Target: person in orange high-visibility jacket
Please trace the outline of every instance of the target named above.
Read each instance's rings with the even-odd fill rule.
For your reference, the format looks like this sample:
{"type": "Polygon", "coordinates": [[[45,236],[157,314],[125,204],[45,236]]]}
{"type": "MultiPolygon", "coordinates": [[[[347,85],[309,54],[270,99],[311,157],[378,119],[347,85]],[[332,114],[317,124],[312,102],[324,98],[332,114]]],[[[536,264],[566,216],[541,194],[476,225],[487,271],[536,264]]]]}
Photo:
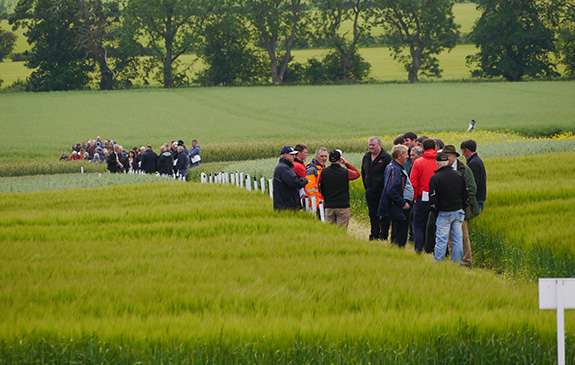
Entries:
{"type": "Polygon", "coordinates": [[[316,196],[316,204],[319,208],[319,202],[324,200],[319,190],[318,184],[318,180],[322,170],[325,166],[327,162],[328,157],[328,153],[327,148],[321,147],[316,150],[315,158],[306,166],[306,178],[310,181],[305,187],[305,192],[307,197],[316,196]]]}

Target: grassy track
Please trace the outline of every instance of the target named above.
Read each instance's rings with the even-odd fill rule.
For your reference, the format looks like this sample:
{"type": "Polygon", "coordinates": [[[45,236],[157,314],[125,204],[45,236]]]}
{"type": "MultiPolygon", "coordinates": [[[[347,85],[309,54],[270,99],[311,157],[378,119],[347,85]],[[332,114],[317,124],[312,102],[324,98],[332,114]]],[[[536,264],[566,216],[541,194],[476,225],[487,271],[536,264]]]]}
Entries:
{"type": "MultiPolygon", "coordinates": [[[[462,363],[458,359],[493,354],[487,362],[508,362],[518,358],[530,362],[552,362],[555,325],[553,313],[537,310],[537,287],[532,284],[506,281],[490,272],[462,270],[448,263],[436,264],[412,253],[353,239],[333,226],[323,225],[305,214],[279,214],[272,211],[270,198],[232,188],[160,183],[103,188],[1,195],[0,240],[0,358],[62,356],[77,351],[84,356],[125,356],[132,361],[150,359],[155,351],[190,356],[201,349],[212,358],[221,350],[234,360],[266,354],[296,361],[298,356],[338,357],[347,359],[389,357],[412,363],[445,357],[445,362],[462,363]],[[86,350],[95,337],[96,348],[108,347],[111,351],[97,355],[86,350]]],[[[567,329],[575,325],[575,318],[568,315],[567,329]]]]}
{"type": "Polygon", "coordinates": [[[75,142],[98,136],[113,138],[126,147],[150,143],[156,147],[161,143],[182,138],[187,143],[196,137],[205,148],[209,145],[221,151],[226,143],[257,141],[288,143],[310,140],[366,138],[371,135],[391,135],[408,130],[460,131],[465,129],[470,118],[478,121],[478,128],[488,130],[507,129],[546,134],[561,130],[575,131],[574,110],[575,82],[531,82],[527,83],[436,83],[413,85],[404,84],[294,87],[202,88],[171,90],[138,90],[111,92],[69,92],[26,94],[4,94],[0,99],[0,128],[0,156],[4,161],[34,159],[57,159],[62,149],[69,149],[75,142]]]}

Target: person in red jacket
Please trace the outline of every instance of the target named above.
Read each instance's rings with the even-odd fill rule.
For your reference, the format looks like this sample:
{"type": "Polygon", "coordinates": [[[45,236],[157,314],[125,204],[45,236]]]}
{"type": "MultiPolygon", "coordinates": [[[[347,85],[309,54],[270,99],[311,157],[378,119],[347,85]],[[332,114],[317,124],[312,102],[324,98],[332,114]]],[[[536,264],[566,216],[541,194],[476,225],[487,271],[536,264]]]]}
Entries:
{"type": "Polygon", "coordinates": [[[425,238],[427,222],[431,208],[429,200],[429,181],[437,169],[437,165],[435,159],[437,155],[435,141],[432,139],[427,139],[423,141],[424,152],[422,158],[417,159],[414,163],[410,175],[410,180],[414,190],[415,202],[413,216],[413,234],[416,253],[421,253],[425,246],[425,238]]]}
{"type": "Polygon", "coordinates": [[[293,168],[296,173],[299,177],[305,177],[306,175],[306,168],[305,161],[308,155],[308,147],[305,145],[301,144],[297,144],[294,148],[294,150],[298,152],[293,161],[294,168],[293,168]]]}

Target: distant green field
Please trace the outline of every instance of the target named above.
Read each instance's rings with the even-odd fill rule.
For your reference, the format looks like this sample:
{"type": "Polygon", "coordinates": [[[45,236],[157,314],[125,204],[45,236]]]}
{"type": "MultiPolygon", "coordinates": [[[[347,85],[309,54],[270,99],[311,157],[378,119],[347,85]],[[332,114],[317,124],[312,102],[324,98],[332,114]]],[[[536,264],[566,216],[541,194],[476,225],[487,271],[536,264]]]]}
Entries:
{"type": "Polygon", "coordinates": [[[226,143],[269,142],[292,144],[301,141],[319,141],[328,139],[365,138],[372,135],[391,135],[409,130],[420,131],[461,131],[466,129],[469,121],[475,119],[480,130],[513,130],[536,134],[575,130],[575,82],[489,83],[445,83],[328,86],[208,88],[132,90],[109,92],[69,92],[4,94],[0,96],[0,129],[0,158],[5,161],[38,159],[42,160],[57,159],[62,149],[70,149],[74,143],[97,136],[114,139],[126,147],[150,143],[155,146],[174,140],[183,139],[187,144],[193,138],[199,139],[200,145],[223,151],[226,143]]]}

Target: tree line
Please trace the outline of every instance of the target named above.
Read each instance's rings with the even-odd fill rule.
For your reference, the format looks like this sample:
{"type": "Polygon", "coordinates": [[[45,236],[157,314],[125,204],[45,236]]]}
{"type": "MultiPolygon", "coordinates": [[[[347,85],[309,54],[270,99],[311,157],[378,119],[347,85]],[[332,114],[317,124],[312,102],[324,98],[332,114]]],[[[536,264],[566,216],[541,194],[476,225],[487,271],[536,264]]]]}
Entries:
{"type": "MultiPolygon", "coordinates": [[[[408,82],[418,82],[420,75],[440,77],[442,72],[437,57],[442,51],[453,49],[461,37],[452,12],[454,0],[95,0],[19,0],[8,18],[14,30],[22,28],[31,48],[25,55],[27,67],[35,69],[25,83],[25,89],[34,91],[85,89],[90,82],[97,82],[100,89],[131,88],[139,79],[146,83],[157,80],[166,88],[192,84],[211,85],[282,84],[291,82],[310,83],[362,80],[368,76],[370,66],[358,53],[358,45],[376,42],[389,47],[395,59],[405,67],[408,82]],[[295,62],[290,54],[294,48],[323,47],[331,49],[322,59],[312,58],[304,64],[295,62]],[[205,67],[191,78],[189,70],[180,68],[180,56],[195,53],[205,67]]],[[[575,75],[575,0],[477,0],[476,5],[481,14],[468,38],[479,51],[466,59],[475,77],[501,77],[517,82],[525,77],[558,77],[557,63],[564,63],[566,75],[575,75]]],[[[0,30],[0,60],[11,53],[16,38],[12,32],[0,30]]]]}

